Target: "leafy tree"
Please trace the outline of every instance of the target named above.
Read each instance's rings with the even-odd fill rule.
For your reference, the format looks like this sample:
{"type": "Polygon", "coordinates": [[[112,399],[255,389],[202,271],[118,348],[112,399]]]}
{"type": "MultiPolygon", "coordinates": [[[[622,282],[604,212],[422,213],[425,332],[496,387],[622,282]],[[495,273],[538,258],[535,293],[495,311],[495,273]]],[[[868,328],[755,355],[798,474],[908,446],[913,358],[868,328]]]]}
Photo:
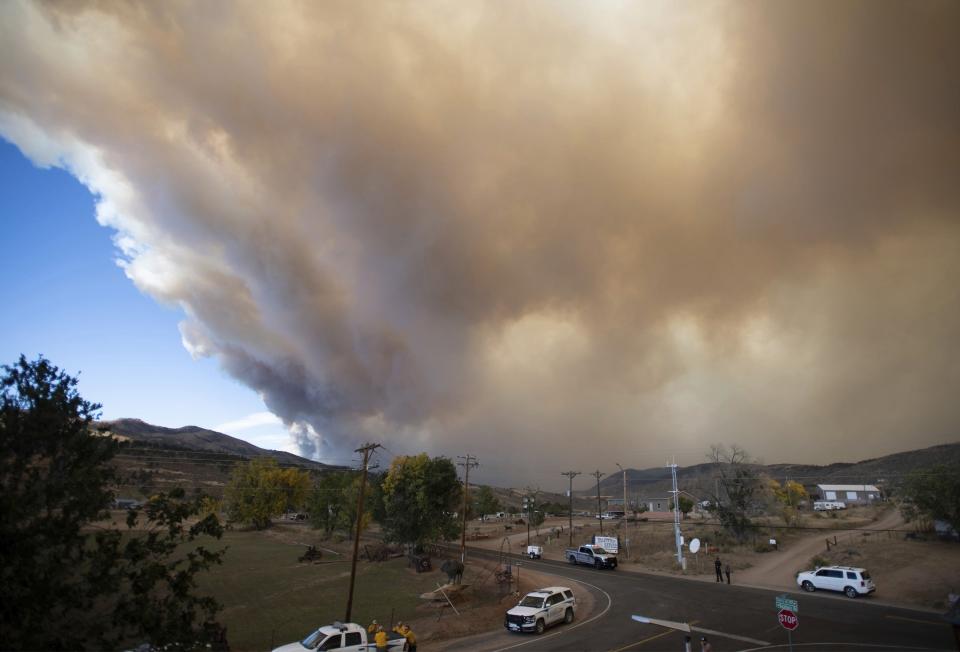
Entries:
{"type": "Polygon", "coordinates": [[[485,518],[486,514],[492,514],[501,511],[501,503],[489,486],[482,485],[477,488],[474,498],[475,511],[485,518]]]}
{"type": "MultiPolygon", "coordinates": [[[[685,519],[691,510],[692,510],[694,505],[693,500],[688,497],[684,495],[679,495],[679,510],[683,515],[685,519]]],[[[668,508],[672,511],[674,507],[673,501],[671,500],[668,508]]]]}
{"type": "Polygon", "coordinates": [[[327,536],[331,535],[334,531],[344,529],[349,530],[352,526],[349,517],[350,512],[347,491],[352,481],[352,474],[348,472],[330,472],[322,474],[315,485],[307,502],[311,525],[315,528],[323,530],[327,536]]]}
{"type": "Polygon", "coordinates": [[[799,505],[810,497],[802,484],[792,480],[786,481],[782,486],[777,480],[769,480],[769,487],[773,496],[780,508],[781,515],[786,525],[799,525],[800,521],[800,516],[799,505]]]}
{"type": "Polygon", "coordinates": [[[303,504],[310,489],[310,478],[307,472],[293,468],[281,469],[273,458],[261,457],[235,468],[225,492],[225,499],[227,503],[227,516],[232,521],[251,524],[255,529],[261,530],[269,527],[274,517],[278,516],[288,509],[295,509],[303,504]]]}
{"type": "Polygon", "coordinates": [[[408,544],[420,549],[426,543],[456,538],[460,525],[455,517],[462,494],[462,488],[454,465],[449,459],[441,457],[431,458],[423,453],[415,456],[399,456],[394,459],[382,483],[382,492],[385,514],[381,522],[385,540],[408,544]]]}
{"type": "MultiPolygon", "coordinates": [[[[347,472],[325,473],[315,486],[308,501],[308,506],[312,526],[323,531],[328,537],[336,530],[342,530],[352,533],[355,525],[361,478],[357,473],[347,472]]],[[[365,504],[365,512],[361,521],[361,530],[367,527],[370,520],[371,508],[376,506],[375,500],[366,499],[365,504]]]]}
{"type": "Polygon", "coordinates": [[[753,506],[754,500],[762,487],[760,479],[745,450],[734,444],[730,449],[716,445],[711,447],[710,460],[715,464],[718,492],[711,501],[711,510],[716,513],[722,526],[742,544],[753,525],[748,515],[753,506]]]}
{"type": "Polygon", "coordinates": [[[182,490],[154,496],[143,509],[128,511],[128,531],[89,527],[109,515],[115,471],[109,464],[117,447],[113,439],[93,434],[91,427],[100,407],[83,399],[77,391],[77,381],[42,357],[29,363],[22,355],[16,364],[2,368],[0,408],[0,583],[3,587],[3,607],[0,611],[0,648],[57,650],[116,649],[146,642],[155,647],[169,646],[187,648],[224,644],[223,629],[213,620],[219,606],[210,598],[196,596],[196,574],[219,562],[221,554],[199,545],[177,558],[177,547],[205,535],[221,536],[222,530],[216,517],[209,514],[187,529],[183,522],[198,514],[200,498],[185,500],[182,490]]]}
{"type": "Polygon", "coordinates": [[[902,499],[901,510],[907,520],[913,520],[921,517],[933,520],[942,520],[950,524],[955,531],[960,532],[960,464],[938,465],[924,469],[919,469],[908,475],[900,491],[902,499]]]}

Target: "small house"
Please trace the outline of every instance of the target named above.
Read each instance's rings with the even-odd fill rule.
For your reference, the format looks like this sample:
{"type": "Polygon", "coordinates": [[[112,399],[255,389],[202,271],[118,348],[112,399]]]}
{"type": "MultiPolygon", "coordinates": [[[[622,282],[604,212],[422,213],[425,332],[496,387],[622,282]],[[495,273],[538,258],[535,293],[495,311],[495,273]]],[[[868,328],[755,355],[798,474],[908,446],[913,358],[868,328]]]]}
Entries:
{"type": "Polygon", "coordinates": [[[670,511],[671,498],[644,498],[639,501],[639,506],[646,506],[648,512],[665,512],[670,511]]]}

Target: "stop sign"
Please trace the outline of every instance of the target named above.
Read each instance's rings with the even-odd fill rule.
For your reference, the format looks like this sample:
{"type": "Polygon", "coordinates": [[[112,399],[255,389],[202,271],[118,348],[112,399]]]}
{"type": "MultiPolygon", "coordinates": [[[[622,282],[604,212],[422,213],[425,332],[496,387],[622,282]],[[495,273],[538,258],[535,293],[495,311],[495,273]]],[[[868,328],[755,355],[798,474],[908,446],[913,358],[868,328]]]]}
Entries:
{"type": "Polygon", "coordinates": [[[786,609],[781,609],[778,613],[779,622],[782,627],[788,630],[795,630],[799,624],[798,618],[793,611],[786,609]]]}

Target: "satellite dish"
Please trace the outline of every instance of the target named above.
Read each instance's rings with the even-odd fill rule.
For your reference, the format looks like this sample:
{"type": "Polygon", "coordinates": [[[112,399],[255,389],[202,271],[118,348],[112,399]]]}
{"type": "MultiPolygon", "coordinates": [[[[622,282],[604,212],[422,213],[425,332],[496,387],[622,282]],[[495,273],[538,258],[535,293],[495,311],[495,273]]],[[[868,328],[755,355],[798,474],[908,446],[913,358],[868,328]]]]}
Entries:
{"type": "Polygon", "coordinates": [[[691,553],[697,553],[700,548],[700,541],[697,537],[691,540],[689,545],[689,549],[691,553]]]}

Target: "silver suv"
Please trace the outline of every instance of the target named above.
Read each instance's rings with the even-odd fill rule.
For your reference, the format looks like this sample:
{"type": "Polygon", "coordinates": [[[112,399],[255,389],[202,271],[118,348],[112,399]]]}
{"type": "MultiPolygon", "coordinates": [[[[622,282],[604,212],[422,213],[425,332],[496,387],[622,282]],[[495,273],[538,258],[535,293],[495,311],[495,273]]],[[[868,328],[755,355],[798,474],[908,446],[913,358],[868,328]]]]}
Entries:
{"type": "Polygon", "coordinates": [[[515,607],[506,612],[504,625],[509,631],[526,632],[533,631],[540,635],[547,626],[560,622],[569,623],[573,621],[576,607],[576,601],[570,588],[554,586],[544,588],[527,594],[515,607]]]}
{"type": "Polygon", "coordinates": [[[829,566],[801,572],[797,576],[797,584],[806,591],[812,592],[818,589],[841,591],[849,597],[854,598],[874,592],[876,588],[868,572],[862,568],[838,566],[829,566]]]}

